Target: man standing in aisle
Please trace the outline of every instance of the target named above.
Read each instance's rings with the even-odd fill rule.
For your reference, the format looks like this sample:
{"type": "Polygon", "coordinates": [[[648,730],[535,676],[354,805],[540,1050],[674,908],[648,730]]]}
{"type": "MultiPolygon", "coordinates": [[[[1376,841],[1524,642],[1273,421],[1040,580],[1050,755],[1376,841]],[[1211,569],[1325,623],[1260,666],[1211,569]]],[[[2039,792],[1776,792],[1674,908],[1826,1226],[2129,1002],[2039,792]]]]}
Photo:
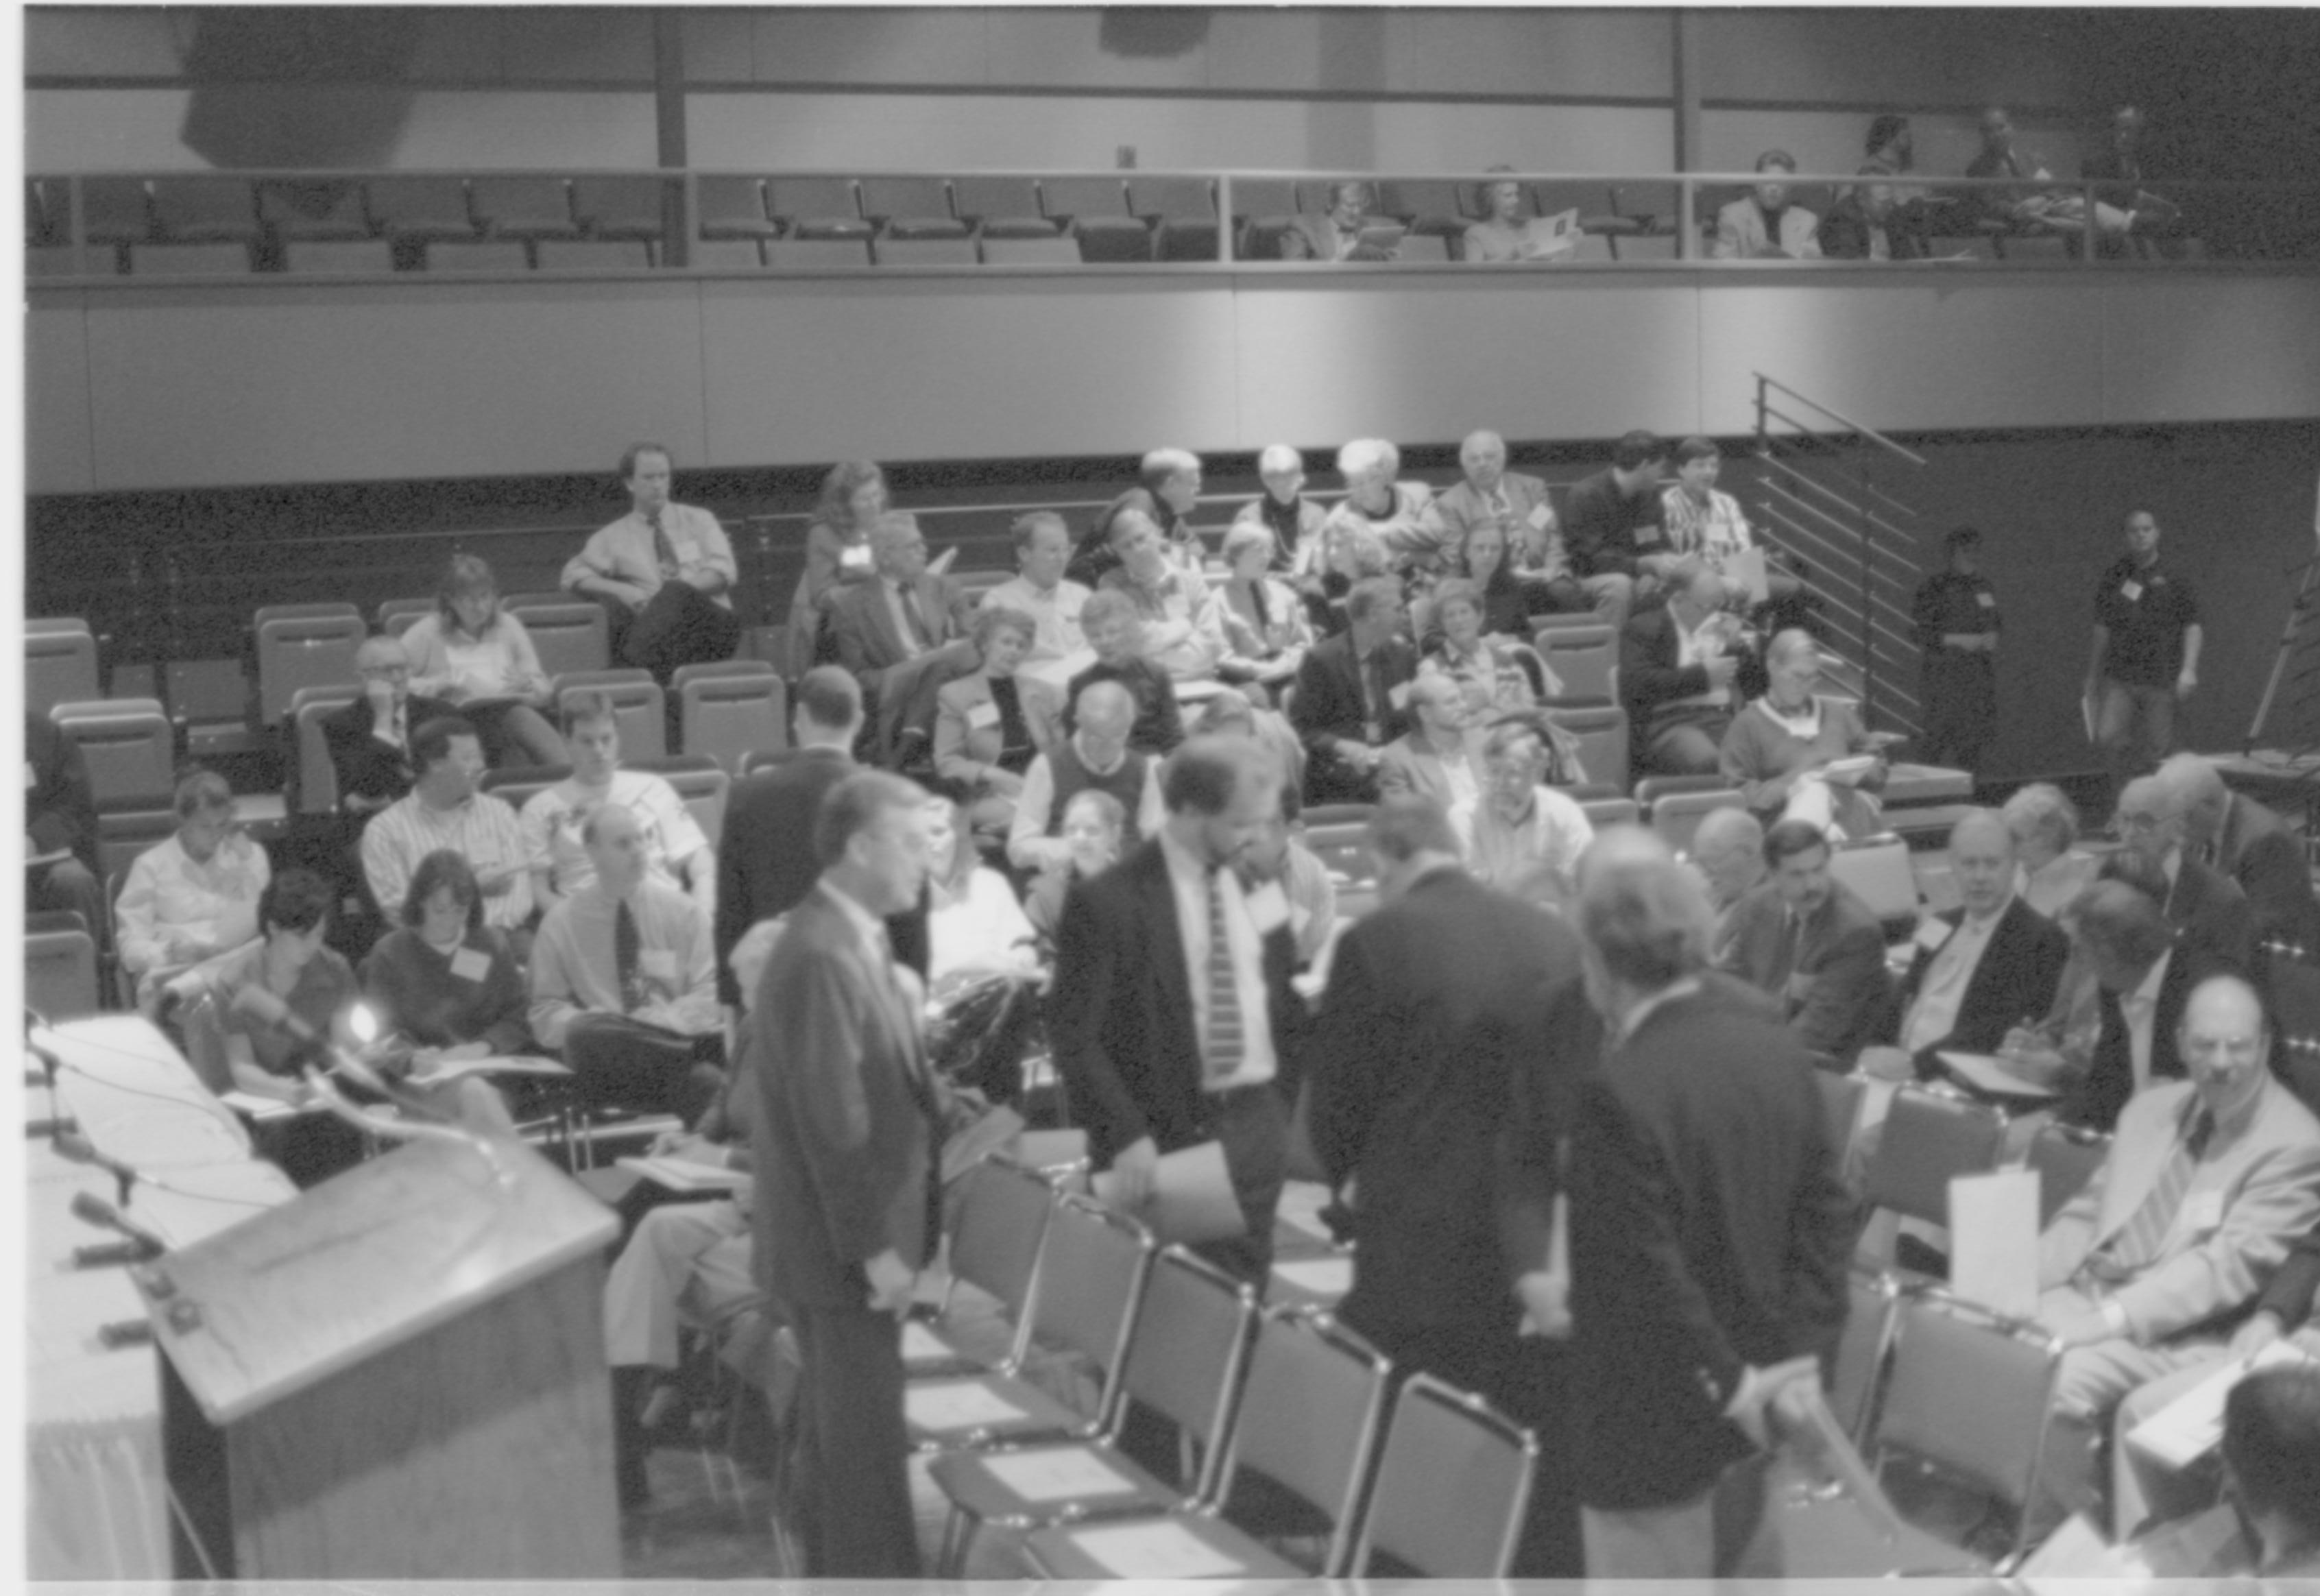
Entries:
{"type": "Polygon", "coordinates": [[[2125,518],[2125,555],[2105,572],[2096,592],[2092,648],[2082,695],[2090,707],[2093,739],[2115,782],[2151,770],[2172,750],[2175,707],[2197,688],[2204,634],[2192,586],[2160,563],[2161,527],[2151,512],[2137,510],[2125,518]]]}
{"type": "Polygon", "coordinates": [[[1999,612],[1994,588],[1979,566],[1981,534],[1971,526],[1960,526],[1944,537],[1945,568],[1921,584],[1913,599],[1913,633],[1921,651],[1921,702],[1926,721],[1917,748],[1925,762],[1976,772],[1997,728],[1995,657],[1999,639],[1999,612]]]}
{"type": "Polygon", "coordinates": [[[665,685],[681,666],[730,658],[741,630],[729,597],[738,569],[727,536],[712,512],[671,502],[672,458],[665,445],[638,442],[623,454],[620,471],[633,504],[630,513],[597,530],[563,569],[561,586],[603,603],[612,624],[612,655],[621,662],[648,670],[665,685]]]}

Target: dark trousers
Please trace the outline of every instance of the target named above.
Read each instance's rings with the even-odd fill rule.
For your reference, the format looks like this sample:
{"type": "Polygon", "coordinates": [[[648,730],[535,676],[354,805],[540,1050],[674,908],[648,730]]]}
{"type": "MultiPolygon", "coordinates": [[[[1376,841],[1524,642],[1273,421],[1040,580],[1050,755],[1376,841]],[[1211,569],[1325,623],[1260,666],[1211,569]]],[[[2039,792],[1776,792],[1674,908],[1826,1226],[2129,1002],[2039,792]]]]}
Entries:
{"type": "Polygon", "coordinates": [[[1937,648],[1926,653],[1923,667],[1924,732],[1919,743],[1920,757],[1927,764],[1976,771],[1994,733],[1997,710],[1994,664],[1989,655],[1948,653],[1937,648]]]}
{"type": "Polygon", "coordinates": [[[607,604],[608,611],[615,611],[612,655],[623,664],[645,668],[666,685],[675,670],[685,665],[727,660],[732,657],[741,631],[739,617],[684,581],[669,581],[639,610],[631,614],[615,600],[607,604]]]}
{"type": "Polygon", "coordinates": [[[799,1400],[801,1428],[797,1469],[800,1534],[811,1578],[920,1578],[920,1563],[909,1486],[900,1323],[894,1317],[865,1308],[793,1308],[789,1317],[798,1334],[802,1366],[799,1400]]]}
{"type": "Polygon", "coordinates": [[[563,1054],[584,1102],[591,1106],[674,1114],[688,1126],[695,1122],[715,1099],[721,1083],[722,1038],[715,1033],[689,1037],[620,1013],[589,1012],[574,1018],[566,1032],[563,1054]]]}

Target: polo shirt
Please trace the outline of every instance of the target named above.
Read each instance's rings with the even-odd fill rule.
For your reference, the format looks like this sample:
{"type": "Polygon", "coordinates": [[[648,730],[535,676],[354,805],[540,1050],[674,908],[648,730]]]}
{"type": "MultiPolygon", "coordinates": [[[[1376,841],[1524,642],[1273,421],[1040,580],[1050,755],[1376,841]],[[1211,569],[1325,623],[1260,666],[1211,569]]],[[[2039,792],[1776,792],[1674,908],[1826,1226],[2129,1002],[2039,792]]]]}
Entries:
{"type": "Polygon", "coordinates": [[[2106,570],[2095,595],[2096,620],[2107,632],[2103,675],[2122,685],[2151,687],[2172,685],[2181,669],[2184,630],[2199,621],[2196,598],[2189,585],[2169,572],[2161,561],[2143,568],[2129,555],[2106,570]]]}

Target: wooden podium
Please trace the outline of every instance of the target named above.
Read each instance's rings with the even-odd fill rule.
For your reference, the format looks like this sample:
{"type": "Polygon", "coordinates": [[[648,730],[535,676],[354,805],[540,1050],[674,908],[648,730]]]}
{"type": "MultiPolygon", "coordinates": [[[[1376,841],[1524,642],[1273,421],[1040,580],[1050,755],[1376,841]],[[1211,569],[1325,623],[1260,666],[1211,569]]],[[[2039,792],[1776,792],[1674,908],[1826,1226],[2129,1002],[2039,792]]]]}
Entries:
{"type": "Polygon", "coordinates": [[[160,1349],[166,1475],[181,1512],[173,1527],[173,1555],[179,1579],[616,1579],[621,1572],[609,1393],[602,1327],[603,1250],[618,1233],[614,1215],[526,1147],[426,1140],[364,1164],[213,1237],[135,1270],[160,1349]]]}

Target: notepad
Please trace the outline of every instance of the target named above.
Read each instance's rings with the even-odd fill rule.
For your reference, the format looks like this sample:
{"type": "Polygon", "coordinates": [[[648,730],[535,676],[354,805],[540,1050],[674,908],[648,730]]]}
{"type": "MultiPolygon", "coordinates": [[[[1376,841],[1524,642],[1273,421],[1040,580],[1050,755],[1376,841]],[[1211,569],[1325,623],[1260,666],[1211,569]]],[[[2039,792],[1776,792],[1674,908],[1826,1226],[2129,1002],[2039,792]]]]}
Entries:
{"type": "Polygon", "coordinates": [[[1351,1287],[1353,1275],[1353,1260],[1347,1256],[1277,1264],[1273,1270],[1275,1278],[1299,1290],[1317,1296],[1336,1297],[1344,1295],[1351,1287]]]}
{"type": "Polygon", "coordinates": [[[1953,1176],[1948,1185],[1948,1216],[1952,1242],[1951,1286],[1955,1294],[2009,1316],[2026,1319],[2036,1313],[2039,1294],[2040,1172],[2027,1167],[1953,1176]]]}
{"type": "Polygon", "coordinates": [[[1026,1410],[1012,1404],[975,1381],[920,1385],[908,1388],[905,1394],[906,1417],[912,1425],[931,1431],[964,1429],[1021,1420],[1029,1416],[1026,1410]]]}
{"type": "Polygon", "coordinates": [[[2013,1065],[1996,1056],[1944,1049],[1936,1052],[1937,1060],[1968,1084],[1983,1092],[2000,1096],[2053,1098],[2062,1095],[2058,1090],[2041,1084],[2016,1072],[2013,1065]]]}
{"type": "Polygon", "coordinates": [[[669,1191],[684,1193],[713,1192],[738,1192],[750,1189],[754,1182],[749,1172],[671,1156],[631,1156],[616,1159],[617,1167],[634,1173],[669,1191]]]}
{"type": "Polygon", "coordinates": [[[1078,1546],[1115,1577],[1161,1579],[1208,1578],[1246,1572],[1246,1564],[1212,1546],[1186,1526],[1166,1519],[1109,1526],[1077,1532],[1073,1538],[1078,1546]]]}
{"type": "Polygon", "coordinates": [[[986,1470],[1026,1501],[1041,1502],[1128,1493],[1137,1491],[1137,1483],[1111,1467],[1088,1447],[1071,1447],[992,1455],[984,1460],[986,1470]]]}
{"type": "Polygon", "coordinates": [[[904,1322],[900,1353],[906,1363],[946,1359],[956,1356],[955,1350],[926,1326],[915,1320],[904,1322]]]}

